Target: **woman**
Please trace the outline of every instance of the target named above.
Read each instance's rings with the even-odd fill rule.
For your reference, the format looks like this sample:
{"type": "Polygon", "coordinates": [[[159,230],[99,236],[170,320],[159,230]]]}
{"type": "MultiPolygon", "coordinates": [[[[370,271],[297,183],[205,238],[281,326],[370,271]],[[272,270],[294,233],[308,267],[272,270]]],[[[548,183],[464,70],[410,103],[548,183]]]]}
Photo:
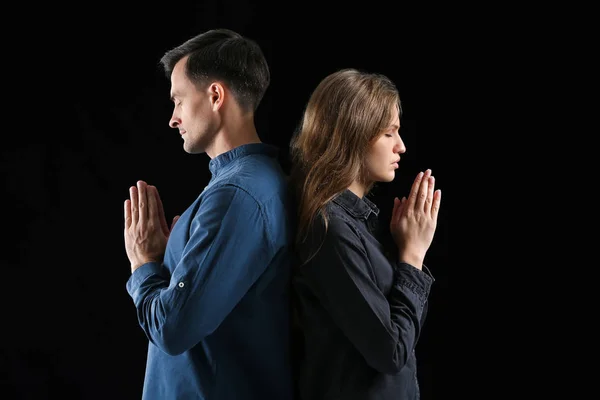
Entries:
{"type": "Polygon", "coordinates": [[[301,400],[349,399],[419,399],[414,351],[427,310],[427,300],[433,279],[423,262],[434,235],[442,193],[434,188],[434,180],[430,170],[417,174],[408,198],[395,199],[389,228],[396,245],[391,253],[373,236],[379,209],[365,197],[375,183],[392,181],[405,146],[400,136],[401,101],[395,85],[384,75],[345,69],[331,74],[320,83],[310,97],[300,127],[292,139],[291,154],[293,163],[292,184],[298,209],[297,254],[299,261],[293,274],[294,306],[302,342],[298,368],[298,389],[301,400]]]}

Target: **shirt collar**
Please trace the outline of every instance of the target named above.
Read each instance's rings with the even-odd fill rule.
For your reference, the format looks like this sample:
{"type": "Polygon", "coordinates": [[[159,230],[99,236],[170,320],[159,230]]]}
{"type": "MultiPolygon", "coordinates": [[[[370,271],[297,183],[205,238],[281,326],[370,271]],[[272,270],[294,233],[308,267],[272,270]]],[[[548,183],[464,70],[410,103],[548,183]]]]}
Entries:
{"type": "Polygon", "coordinates": [[[367,219],[372,212],[377,217],[379,213],[379,209],[375,204],[365,197],[361,198],[348,189],[346,189],[332,200],[332,201],[344,209],[356,218],[363,218],[367,219]]]}
{"type": "Polygon", "coordinates": [[[209,165],[209,169],[214,176],[217,173],[234,160],[253,154],[263,154],[272,157],[277,157],[279,149],[277,147],[263,143],[249,143],[237,147],[221,154],[213,159],[210,160],[209,165]]]}

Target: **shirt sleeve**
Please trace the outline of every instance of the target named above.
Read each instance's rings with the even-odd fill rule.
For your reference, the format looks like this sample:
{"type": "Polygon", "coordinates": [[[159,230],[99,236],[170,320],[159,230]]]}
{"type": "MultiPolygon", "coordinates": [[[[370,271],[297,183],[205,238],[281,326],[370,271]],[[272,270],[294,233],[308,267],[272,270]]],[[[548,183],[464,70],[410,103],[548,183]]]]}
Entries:
{"type": "Polygon", "coordinates": [[[127,283],[127,288],[136,306],[139,323],[150,341],[165,352],[172,355],[180,354],[191,348],[217,328],[263,272],[272,258],[272,248],[263,211],[255,199],[241,189],[231,186],[221,186],[206,193],[190,226],[190,237],[182,256],[171,276],[166,276],[167,269],[156,263],[148,263],[137,269],[127,283]]]}
{"type": "Polygon", "coordinates": [[[300,267],[302,274],[334,321],[362,355],[371,367],[383,373],[394,374],[402,369],[415,347],[423,321],[425,304],[432,281],[429,275],[408,264],[400,263],[392,264],[394,271],[394,282],[387,298],[379,288],[374,279],[373,271],[380,266],[372,264],[363,244],[361,236],[349,222],[339,218],[332,218],[329,222],[327,232],[318,234],[323,240],[317,252],[308,264],[300,267]]]}

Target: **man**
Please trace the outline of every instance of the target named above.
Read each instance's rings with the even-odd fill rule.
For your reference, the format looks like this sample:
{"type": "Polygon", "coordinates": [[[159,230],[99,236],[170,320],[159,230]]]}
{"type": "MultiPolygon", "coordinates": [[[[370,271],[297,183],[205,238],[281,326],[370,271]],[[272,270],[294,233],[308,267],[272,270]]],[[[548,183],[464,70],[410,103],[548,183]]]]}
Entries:
{"type": "Polygon", "coordinates": [[[166,53],[160,61],[172,83],[170,93],[174,109],[169,125],[179,130],[185,151],[192,154],[207,153],[212,179],[199,196],[180,217],[176,217],[169,230],[157,188],[142,181],[130,188],[130,198],[125,201],[125,245],[132,272],[126,288],[136,306],[139,323],[149,340],[143,400],[195,399],[238,400],[291,399],[293,388],[289,344],[289,312],[290,246],[293,232],[288,205],[286,177],[277,160],[277,150],[259,139],[254,122],[254,114],[270,82],[269,69],[261,49],[255,42],[229,30],[215,29],[196,36],[166,53]]]}

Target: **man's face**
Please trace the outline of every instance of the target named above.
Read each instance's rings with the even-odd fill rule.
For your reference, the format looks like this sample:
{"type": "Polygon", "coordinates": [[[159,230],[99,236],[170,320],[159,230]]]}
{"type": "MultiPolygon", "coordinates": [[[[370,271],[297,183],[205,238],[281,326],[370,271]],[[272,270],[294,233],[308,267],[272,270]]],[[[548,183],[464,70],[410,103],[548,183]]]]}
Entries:
{"type": "Polygon", "coordinates": [[[216,133],[216,113],[213,109],[210,99],[208,90],[199,90],[197,86],[188,78],[185,71],[185,67],[188,57],[186,56],[176,63],[171,76],[171,98],[174,104],[174,108],[172,116],[169,122],[169,126],[178,129],[184,141],[184,150],[189,153],[193,154],[198,153],[204,153],[212,141],[216,133]]]}

